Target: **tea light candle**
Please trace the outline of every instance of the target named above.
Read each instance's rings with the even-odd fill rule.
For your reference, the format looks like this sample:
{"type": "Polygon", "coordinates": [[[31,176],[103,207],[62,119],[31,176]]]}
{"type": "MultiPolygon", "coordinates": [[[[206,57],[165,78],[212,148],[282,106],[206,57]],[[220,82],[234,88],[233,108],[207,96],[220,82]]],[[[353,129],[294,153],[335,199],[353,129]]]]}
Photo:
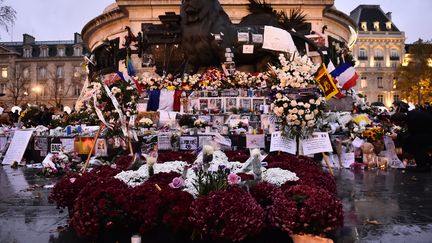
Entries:
{"type": "Polygon", "coordinates": [[[141,236],[139,235],[133,235],[131,238],[131,243],[141,243],[141,236]]]}

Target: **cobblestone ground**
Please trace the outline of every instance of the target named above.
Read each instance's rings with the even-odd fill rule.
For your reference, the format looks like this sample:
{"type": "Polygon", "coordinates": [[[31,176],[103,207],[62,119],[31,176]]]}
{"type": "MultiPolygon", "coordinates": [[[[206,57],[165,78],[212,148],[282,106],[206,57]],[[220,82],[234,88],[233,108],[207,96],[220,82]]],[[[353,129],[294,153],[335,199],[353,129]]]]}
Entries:
{"type": "MultiPolygon", "coordinates": [[[[407,172],[400,170],[377,171],[347,170],[335,171],[338,188],[338,193],[343,202],[345,213],[345,225],[334,237],[335,242],[408,242],[412,243],[423,242],[432,242],[432,174],[407,172]]],[[[61,212],[53,205],[49,204],[47,199],[50,189],[43,187],[55,184],[55,179],[47,179],[36,175],[36,170],[20,168],[16,170],[12,169],[8,166],[2,166],[0,170],[0,243],[70,243],[75,242],[84,243],[85,241],[79,239],[67,227],[67,212],[61,212]]]]}

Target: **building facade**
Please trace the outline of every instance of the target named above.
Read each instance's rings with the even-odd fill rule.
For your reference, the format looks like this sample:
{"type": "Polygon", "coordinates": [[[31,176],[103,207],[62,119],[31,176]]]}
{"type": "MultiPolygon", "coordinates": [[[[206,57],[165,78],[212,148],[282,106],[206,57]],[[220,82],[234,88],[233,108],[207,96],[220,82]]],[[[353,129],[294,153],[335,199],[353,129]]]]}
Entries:
{"type": "MultiPolygon", "coordinates": [[[[125,26],[129,26],[134,34],[142,30],[142,23],[161,24],[159,16],[164,15],[168,12],[179,14],[180,10],[181,0],[151,0],[116,0],[116,2],[106,7],[102,14],[89,21],[84,27],[82,31],[83,40],[91,51],[95,50],[106,39],[111,40],[119,37],[123,40],[124,36],[126,35],[125,26]]],[[[299,8],[306,14],[306,19],[311,25],[312,30],[320,33],[326,25],[327,29],[326,34],[339,41],[347,43],[351,33],[348,26],[351,26],[355,28],[356,24],[345,14],[334,8],[334,0],[268,0],[265,2],[271,4],[274,9],[280,11],[287,11],[299,8]]],[[[249,14],[247,8],[248,0],[220,0],[221,4],[231,19],[234,24],[240,22],[241,18],[249,14]]]]}
{"type": "Polygon", "coordinates": [[[80,93],[86,75],[82,68],[83,54],[86,51],[80,34],[76,33],[73,40],[69,41],[36,41],[34,37],[24,33],[22,42],[0,42],[0,66],[1,70],[0,83],[0,103],[2,103],[2,107],[27,104],[44,104],[48,106],[57,106],[64,105],[73,106],[80,93]]]}
{"type": "Polygon", "coordinates": [[[390,107],[394,101],[398,101],[400,96],[397,90],[396,83],[399,78],[394,75],[397,68],[402,64],[405,53],[405,33],[399,30],[393,22],[391,13],[385,13],[379,5],[360,5],[350,13],[350,17],[357,23],[359,32],[358,39],[353,51],[353,55],[357,61],[357,66],[356,68],[360,78],[355,89],[360,93],[365,96],[368,103],[378,102],[382,102],[385,106],[390,107]]]}

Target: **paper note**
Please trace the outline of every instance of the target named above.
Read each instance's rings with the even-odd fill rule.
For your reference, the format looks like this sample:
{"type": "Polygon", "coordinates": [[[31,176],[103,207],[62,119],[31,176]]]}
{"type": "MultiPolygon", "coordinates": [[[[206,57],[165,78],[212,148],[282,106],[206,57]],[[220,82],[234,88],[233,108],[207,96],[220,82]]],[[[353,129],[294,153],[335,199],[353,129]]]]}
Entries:
{"type": "Polygon", "coordinates": [[[265,136],[264,134],[254,135],[247,134],[246,137],[246,148],[252,149],[257,148],[265,148],[265,136]]]}
{"type": "Polygon", "coordinates": [[[264,33],[264,39],[263,48],[266,49],[277,51],[288,52],[292,53],[296,51],[297,51],[295,44],[290,33],[282,29],[269,26],[265,26],[264,33]]]}
{"type": "Polygon", "coordinates": [[[180,150],[196,150],[198,145],[198,137],[185,136],[181,136],[183,137],[180,137],[180,150]]]}
{"type": "Polygon", "coordinates": [[[327,152],[331,152],[333,151],[328,133],[320,132],[314,132],[311,137],[307,139],[305,139],[301,141],[304,155],[316,154],[318,153],[327,152]]]}
{"type": "Polygon", "coordinates": [[[11,164],[15,161],[17,162],[21,162],[23,156],[31,137],[33,133],[33,131],[15,131],[12,141],[10,145],[2,162],[2,164],[11,164]]]}
{"type": "Polygon", "coordinates": [[[285,152],[292,154],[296,154],[297,146],[297,144],[295,140],[284,136],[283,137],[281,132],[276,132],[272,133],[271,138],[270,152],[278,151],[285,152]]]}

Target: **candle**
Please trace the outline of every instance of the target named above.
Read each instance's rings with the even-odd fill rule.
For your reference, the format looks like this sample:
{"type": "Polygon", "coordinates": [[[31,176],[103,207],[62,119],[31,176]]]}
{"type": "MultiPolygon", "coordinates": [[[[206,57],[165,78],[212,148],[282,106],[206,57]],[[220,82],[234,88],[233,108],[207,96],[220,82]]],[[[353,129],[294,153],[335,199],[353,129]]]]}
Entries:
{"type": "Polygon", "coordinates": [[[133,235],[131,238],[131,243],[141,243],[141,236],[139,235],[133,235]]]}

